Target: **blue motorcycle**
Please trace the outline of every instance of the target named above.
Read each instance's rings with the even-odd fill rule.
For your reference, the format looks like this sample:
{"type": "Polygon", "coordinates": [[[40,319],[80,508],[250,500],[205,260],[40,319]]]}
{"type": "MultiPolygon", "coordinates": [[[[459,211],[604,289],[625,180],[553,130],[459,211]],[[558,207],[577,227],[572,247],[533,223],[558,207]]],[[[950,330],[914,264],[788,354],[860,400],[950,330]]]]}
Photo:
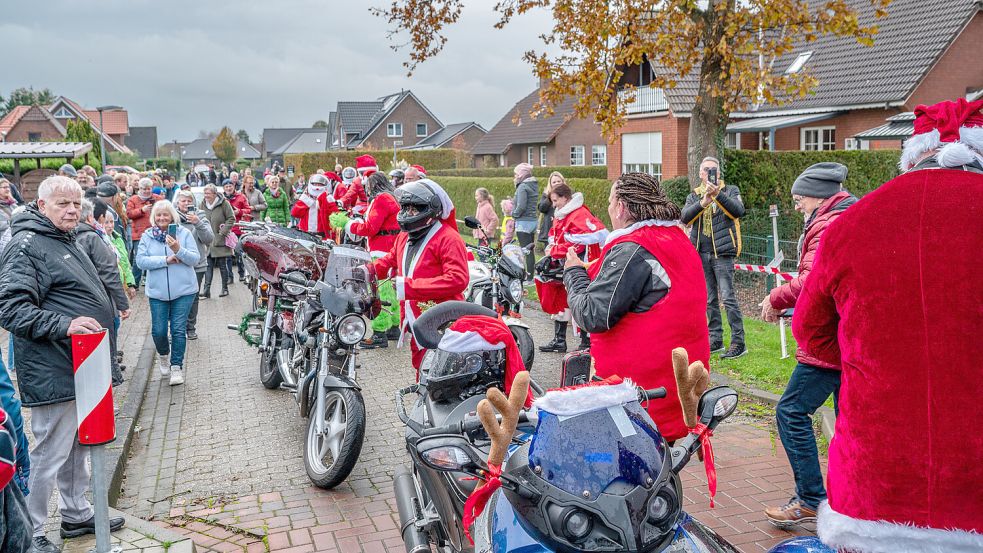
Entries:
{"type": "MultiPolygon", "coordinates": [[[[463,315],[496,315],[475,304],[451,302],[427,310],[412,328],[419,344],[429,350],[421,371],[421,382],[397,393],[397,413],[406,426],[406,440],[412,466],[396,474],[394,490],[407,553],[437,551],[494,553],[585,552],[666,552],[735,553],[739,550],[682,510],[682,491],[679,473],[702,446],[700,435],[693,433],[674,444],[666,443],[641,403],[665,397],[666,389],[642,390],[623,384],[614,400],[590,400],[591,409],[572,416],[559,409],[551,409],[548,396],[539,398],[536,409],[518,411],[507,458],[498,477],[502,487],[492,494],[471,527],[465,529],[465,504],[479,482],[494,474],[487,461],[492,442],[475,411],[490,387],[504,388],[503,358],[494,352],[450,353],[438,349],[441,328],[463,315]],[[412,393],[418,397],[410,413],[404,408],[403,397],[412,393]]],[[[721,385],[703,393],[696,408],[700,426],[708,434],[737,409],[738,397],[733,389],[721,385]]],[[[585,382],[590,360],[571,354],[564,362],[563,385],[585,382]]],[[[773,548],[776,553],[832,553],[816,540],[795,539],[773,548]]],[[[541,397],[544,392],[532,382],[532,389],[541,397]]]]}

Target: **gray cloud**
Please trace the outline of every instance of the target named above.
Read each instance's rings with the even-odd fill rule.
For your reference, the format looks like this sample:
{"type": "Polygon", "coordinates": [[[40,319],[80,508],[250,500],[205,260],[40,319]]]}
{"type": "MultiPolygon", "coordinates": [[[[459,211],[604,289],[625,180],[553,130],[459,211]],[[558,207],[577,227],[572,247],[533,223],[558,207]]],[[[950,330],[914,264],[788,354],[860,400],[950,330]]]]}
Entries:
{"type": "Polygon", "coordinates": [[[524,14],[503,30],[494,30],[493,0],[472,0],[451,32],[445,50],[435,59],[423,64],[410,79],[401,65],[408,53],[391,51],[385,21],[368,13],[369,3],[332,0],[167,0],[105,0],[84,2],[76,0],[4,0],[4,17],[0,24],[0,51],[5,52],[0,95],[20,86],[47,87],[88,107],[113,103],[127,107],[132,125],[157,125],[160,141],[195,139],[199,130],[213,130],[225,125],[246,129],[255,141],[263,127],[305,126],[327,117],[337,101],[370,99],[403,89],[411,89],[446,123],[475,120],[489,128],[520,98],[536,87],[530,68],[521,58],[524,51],[540,46],[538,35],[548,30],[552,22],[547,12],[524,14]]]}

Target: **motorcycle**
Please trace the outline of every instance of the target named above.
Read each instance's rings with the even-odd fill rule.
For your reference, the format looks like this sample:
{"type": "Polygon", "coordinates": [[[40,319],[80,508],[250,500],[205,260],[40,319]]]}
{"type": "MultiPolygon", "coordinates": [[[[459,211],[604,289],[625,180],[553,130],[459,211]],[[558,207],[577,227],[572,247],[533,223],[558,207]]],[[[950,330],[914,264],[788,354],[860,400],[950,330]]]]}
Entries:
{"type": "MultiPolygon", "coordinates": [[[[524,262],[527,251],[517,245],[507,244],[498,249],[485,246],[467,246],[476,259],[468,261],[469,271],[469,282],[465,292],[465,300],[483,306],[496,312],[503,320],[510,330],[518,345],[525,367],[531,369],[535,356],[535,346],[529,326],[521,320],[525,293],[523,283],[527,277],[524,262]]],[[[464,220],[466,226],[473,229],[481,229],[480,223],[473,216],[467,216],[464,220]]]]}
{"type": "Polygon", "coordinates": [[[371,259],[365,250],[338,246],[330,242],[306,244],[304,240],[281,241],[276,236],[244,244],[244,253],[256,262],[258,273],[269,285],[263,299],[267,306],[273,301],[273,309],[267,309],[266,325],[261,340],[261,380],[267,388],[282,387],[291,390],[302,417],[309,418],[304,448],[304,462],[308,477],[316,487],[330,489],[345,480],[357,462],[364,438],[366,422],[365,406],[357,380],[358,343],[372,334],[370,322],[381,310],[375,274],[366,268],[371,259]],[[286,248],[280,251],[275,248],[278,244],[286,248]]]}
{"type": "MultiPolygon", "coordinates": [[[[682,489],[678,474],[702,445],[700,435],[693,433],[669,447],[639,403],[625,403],[626,417],[614,431],[621,432],[616,451],[590,450],[592,444],[614,434],[602,434],[606,409],[582,415],[578,432],[569,433],[544,454],[531,449],[531,437],[546,423],[562,430],[563,418],[520,410],[507,461],[502,468],[502,489],[495,492],[474,524],[474,546],[465,538],[464,504],[475,488],[476,481],[490,474],[485,461],[491,444],[475,412],[488,387],[504,387],[504,371],[494,369],[495,359],[471,360],[476,354],[467,354],[461,363],[444,353],[431,355],[439,341],[441,327],[462,316],[482,314],[481,307],[449,301],[424,313],[413,326],[419,345],[432,350],[422,364],[420,383],[400,390],[396,397],[397,414],[406,426],[406,442],[412,465],[396,474],[394,488],[406,552],[428,552],[433,544],[441,551],[460,552],[483,551],[531,553],[553,551],[542,543],[549,540],[560,551],[650,551],[737,552],[724,539],[682,511],[682,489]],[[438,396],[427,384],[463,366],[481,366],[467,389],[476,393],[438,396]],[[544,460],[583,476],[572,486],[584,492],[567,492],[545,485],[543,463],[534,466],[530,459],[544,460]],[[402,396],[417,394],[417,402],[410,413],[406,412],[402,396]],[[576,437],[586,450],[574,461],[572,449],[576,437]]],[[[701,424],[711,431],[737,408],[737,394],[731,388],[717,387],[703,392],[696,410],[701,424]]],[[[566,356],[562,385],[570,385],[590,373],[589,355],[582,352],[566,356]]],[[[638,392],[638,401],[657,400],[665,395],[665,388],[638,392]]],[[[531,381],[533,392],[542,396],[542,389],[531,381]]]]}

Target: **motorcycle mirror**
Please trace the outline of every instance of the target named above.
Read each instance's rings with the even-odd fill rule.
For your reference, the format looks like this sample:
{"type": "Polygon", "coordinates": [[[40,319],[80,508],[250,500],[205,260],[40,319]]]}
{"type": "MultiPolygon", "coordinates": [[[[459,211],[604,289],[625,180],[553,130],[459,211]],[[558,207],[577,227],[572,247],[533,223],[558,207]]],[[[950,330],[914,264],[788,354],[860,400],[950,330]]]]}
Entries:
{"type": "Polygon", "coordinates": [[[464,219],[465,224],[468,228],[475,229],[480,228],[480,222],[473,216],[466,216],[464,219]]]}
{"type": "Polygon", "coordinates": [[[469,442],[465,438],[457,436],[433,436],[420,439],[416,445],[417,449],[424,464],[435,470],[445,472],[459,472],[474,473],[483,468],[483,460],[475,456],[469,442]]]}
{"type": "Polygon", "coordinates": [[[721,422],[732,414],[736,409],[738,402],[738,395],[736,391],[726,386],[718,386],[706,391],[701,397],[699,401],[698,410],[700,414],[700,422],[708,427],[712,430],[721,422]]]}

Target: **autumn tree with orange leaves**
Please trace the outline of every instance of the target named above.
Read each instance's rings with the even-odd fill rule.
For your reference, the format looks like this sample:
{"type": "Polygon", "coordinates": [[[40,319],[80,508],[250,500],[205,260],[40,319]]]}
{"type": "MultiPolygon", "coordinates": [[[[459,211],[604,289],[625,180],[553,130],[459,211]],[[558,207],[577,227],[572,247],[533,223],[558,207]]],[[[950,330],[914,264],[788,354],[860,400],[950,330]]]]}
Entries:
{"type": "MultiPolygon", "coordinates": [[[[861,44],[872,45],[877,26],[861,26],[855,0],[606,0],[499,0],[494,9],[500,17],[495,28],[503,28],[517,16],[534,9],[550,9],[554,23],[551,32],[540,35],[544,48],[560,53],[527,51],[524,57],[544,85],[530,117],[550,116],[565,97],[576,97],[574,116],[595,119],[607,138],[613,138],[626,117],[625,100],[616,93],[625,68],[642,64],[647,57],[656,71],[651,88],[673,88],[683,76],[698,74],[699,86],[689,126],[688,167],[692,182],[702,157],[718,153],[730,114],[756,104],[780,104],[808,94],[818,83],[808,70],[789,74],[773,69],[774,60],[793,51],[794,45],[826,35],[856,38],[861,44]]],[[[388,8],[371,10],[390,23],[394,49],[409,48],[408,60],[404,63],[411,74],[419,64],[439,54],[447,40],[444,31],[459,19],[465,0],[393,0],[388,8]]],[[[876,17],[884,17],[889,0],[869,0],[876,17]]]]}

